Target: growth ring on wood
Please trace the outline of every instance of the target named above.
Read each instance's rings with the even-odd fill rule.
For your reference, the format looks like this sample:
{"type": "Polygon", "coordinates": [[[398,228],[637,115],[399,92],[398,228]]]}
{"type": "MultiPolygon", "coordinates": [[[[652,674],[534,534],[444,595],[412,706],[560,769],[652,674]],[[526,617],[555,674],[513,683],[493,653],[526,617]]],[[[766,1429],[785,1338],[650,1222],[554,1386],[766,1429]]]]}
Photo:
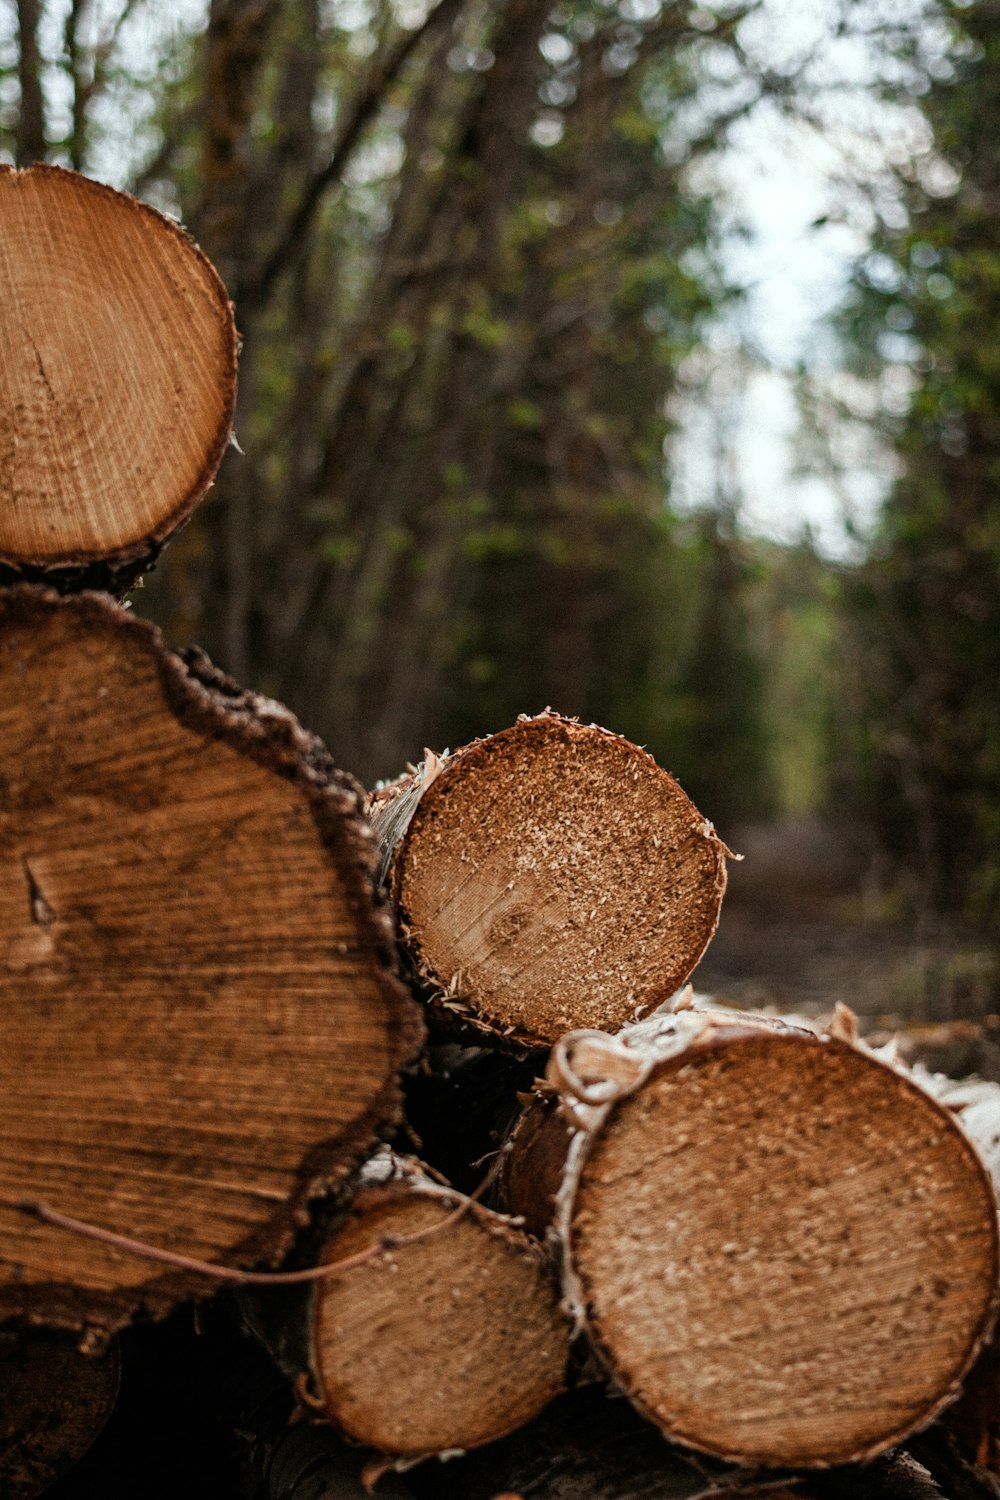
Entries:
{"type": "MultiPolygon", "coordinates": [[[[186,662],[165,649],[156,631],[99,594],[65,598],[24,584],[0,595],[0,1192],[190,1257],[241,1267],[278,1258],[312,1195],[341,1178],[400,1113],[396,1071],[420,1041],[419,1013],[391,973],[392,925],[375,898],[373,842],[356,785],[332,768],[322,746],[279,705],[244,694],[201,661],[186,662]]],[[[18,1313],[63,1324],[114,1328],[142,1307],[159,1313],[207,1284],[196,1275],[162,1268],[4,1208],[0,1212],[0,1316],[18,1313]]]]}
{"type": "Polygon", "coordinates": [[[0,567],[24,576],[96,583],[131,581],[189,514],[213,480],[231,434],[236,388],[236,330],[225,288],[209,262],[177,224],[136,199],[64,169],[40,165],[21,170],[0,166],[0,524],[0,567]]]}
{"type": "Polygon", "coordinates": [[[499,1439],[531,1419],[562,1390],[569,1356],[569,1326],[558,1307],[558,1292],[540,1251],[498,1215],[475,1205],[461,1220],[442,1230],[456,1205],[442,1194],[375,1188],[359,1192],[344,1223],[327,1243],[324,1259],[341,1260],[383,1240],[439,1228],[421,1242],[394,1248],[341,1276],[320,1283],[312,1293],[312,1367],[329,1416],[349,1438],[386,1452],[414,1458],[441,1451],[472,1448],[499,1439]]]}
{"type": "Polygon", "coordinates": [[[953,1399],[994,1318],[998,1277],[996,1203],[987,1175],[968,1140],[939,1105],[903,1076],[848,1045],[799,1033],[747,1032],[706,1041],[657,1066],[639,1090],[618,1102],[591,1140],[578,1136],[576,1169],[562,1206],[574,1293],[598,1348],[621,1386],[670,1438],[738,1463],[817,1468],[861,1460],[894,1446],[953,1399]]]}
{"type": "MultiPolygon", "coordinates": [[[[390,884],[414,965],[443,1005],[485,1029],[518,1043],[547,1046],[571,1028],[592,1027],[615,1031],[636,1013],[662,1003],[690,975],[715,931],[726,882],[726,849],[674,779],[643,750],[607,730],[545,713],[457,751],[422,792],[392,860],[390,884]]],[[[395,798],[374,811],[379,830],[389,825],[395,798]]]]}

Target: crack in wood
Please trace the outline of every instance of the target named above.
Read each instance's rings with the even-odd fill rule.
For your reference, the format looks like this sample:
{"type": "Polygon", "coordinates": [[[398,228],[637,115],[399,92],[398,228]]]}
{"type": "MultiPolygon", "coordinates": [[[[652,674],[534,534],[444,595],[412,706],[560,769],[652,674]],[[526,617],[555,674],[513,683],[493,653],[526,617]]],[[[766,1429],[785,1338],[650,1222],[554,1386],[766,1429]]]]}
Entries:
{"type": "Polygon", "coordinates": [[[56,913],[45,897],[31,869],[26,857],[23,857],[23,865],[29,888],[29,914],[33,923],[46,927],[50,926],[56,919],[56,913]]]}
{"type": "Polygon", "coordinates": [[[47,375],[41,355],[36,342],[30,331],[25,327],[25,332],[28,338],[34,353],[39,373],[47,391],[50,399],[54,402],[56,401],[55,393],[47,375]]]}

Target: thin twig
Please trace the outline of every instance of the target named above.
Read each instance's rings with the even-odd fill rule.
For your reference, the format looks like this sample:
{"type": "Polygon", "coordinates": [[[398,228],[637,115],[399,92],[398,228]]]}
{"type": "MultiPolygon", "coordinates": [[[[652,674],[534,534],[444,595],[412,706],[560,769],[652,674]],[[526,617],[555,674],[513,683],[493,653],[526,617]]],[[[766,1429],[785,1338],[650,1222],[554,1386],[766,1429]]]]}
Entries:
{"type": "Polygon", "coordinates": [[[437,1235],[459,1222],[482,1197],[496,1178],[504,1155],[501,1151],[489,1172],[471,1195],[449,1194],[460,1200],[455,1209],[438,1223],[406,1234],[384,1236],[366,1249],[344,1259],[290,1272],[257,1272],[222,1266],[157,1247],[147,1242],[114,1232],[55,1210],[40,1200],[0,1193],[0,1205],[45,1224],[109,1246],[114,1249],[178,1269],[239,1285],[282,1286],[313,1282],[350,1271],[382,1254],[409,1246],[437,1235]]]}

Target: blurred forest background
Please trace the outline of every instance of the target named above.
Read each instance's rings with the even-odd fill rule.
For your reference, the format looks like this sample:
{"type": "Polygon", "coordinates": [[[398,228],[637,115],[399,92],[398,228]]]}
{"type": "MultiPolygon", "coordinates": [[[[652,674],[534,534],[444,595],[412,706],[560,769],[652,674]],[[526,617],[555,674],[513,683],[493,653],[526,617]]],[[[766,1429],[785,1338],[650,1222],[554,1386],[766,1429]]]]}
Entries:
{"type": "Polygon", "coordinates": [[[734,871],[735,910],[712,951],[709,982],[752,999],[825,994],[824,982],[863,1007],[951,1017],[1000,1010],[997,960],[1000,836],[1000,7],[995,0],[818,0],[805,4],[630,0],[99,0],[0,0],[0,161],[60,161],[127,188],[181,218],[223,273],[243,335],[237,437],[213,492],[134,601],[178,642],[197,640],[237,679],[286,701],[364,783],[546,706],[606,724],[646,745],[749,861],[734,871]],[[837,495],[869,454],[881,502],[869,525],[844,512],[840,546],[756,534],[747,522],[730,398],[764,356],[740,326],[738,141],[755,120],[783,121],[826,176],[831,207],[812,227],[848,226],[853,258],[818,361],[798,364],[799,464],[837,495]],[[700,503],[680,503],[676,476],[687,429],[703,430],[700,503]]]}

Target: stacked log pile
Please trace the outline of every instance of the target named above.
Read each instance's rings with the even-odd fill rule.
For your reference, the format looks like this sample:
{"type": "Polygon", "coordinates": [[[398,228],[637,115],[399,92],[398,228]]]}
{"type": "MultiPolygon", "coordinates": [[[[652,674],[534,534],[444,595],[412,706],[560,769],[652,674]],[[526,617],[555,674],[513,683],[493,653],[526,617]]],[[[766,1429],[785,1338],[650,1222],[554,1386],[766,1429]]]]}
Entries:
{"type": "MultiPolygon", "coordinates": [[[[122,1494],[146,1432],[134,1410],[159,1361],[230,1465],[204,1479],[204,1494],[277,1500],[363,1495],[595,1500],[716,1494],[922,1500],[997,1494],[997,1365],[990,1341],[999,1297],[994,1096],[945,1088],[859,1045],[844,1011],[828,1031],[696,1005],[683,989],[719,921],[729,852],[671,776],[620,736],[546,712],[420,767],[368,798],[284,708],[232,684],[196,650],[177,654],[118,601],[207,489],[231,434],[237,345],[232,310],[211,267],[177,227],[129,199],[58,169],[0,170],[0,580],[0,892],[4,996],[0,1034],[0,1486],[9,1496],[122,1494]]],[[[202,1494],[194,1451],[186,1475],[162,1459],[142,1492],[202,1494]]]]}

